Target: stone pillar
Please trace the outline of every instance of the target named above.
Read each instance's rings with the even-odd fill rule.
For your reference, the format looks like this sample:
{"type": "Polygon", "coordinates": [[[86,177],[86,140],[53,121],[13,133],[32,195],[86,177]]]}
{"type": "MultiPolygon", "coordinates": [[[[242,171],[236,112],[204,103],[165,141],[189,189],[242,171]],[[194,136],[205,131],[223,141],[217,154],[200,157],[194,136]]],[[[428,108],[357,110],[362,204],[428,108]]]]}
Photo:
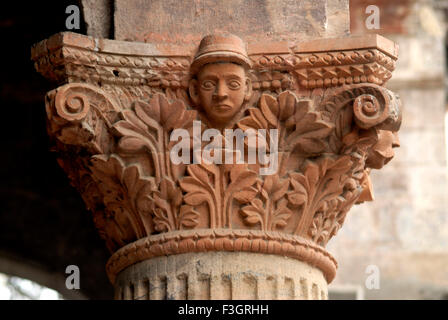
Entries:
{"type": "MultiPolygon", "coordinates": [[[[372,199],[369,173],[371,168],[379,169],[392,158],[401,119],[400,102],[397,96],[382,86],[391,76],[397,57],[397,47],[393,42],[376,35],[355,38],[309,39],[305,36],[298,41],[300,25],[288,31],[273,18],[266,27],[274,39],[270,39],[255,27],[256,36],[247,32],[251,24],[230,24],[217,31],[211,19],[203,29],[213,34],[206,36],[187,23],[184,30],[167,22],[142,24],[136,10],[153,13],[159,1],[131,1],[128,10],[141,30],[119,29],[125,20],[116,1],[115,37],[146,43],[101,39],[70,33],[61,33],[37,44],[31,52],[37,71],[61,85],[46,96],[48,130],[61,165],[93,214],[94,221],[112,254],[106,267],[110,280],[116,286],[116,299],[327,299],[327,285],[335,276],[337,262],[324,248],[341,227],[348,211],[354,204],[372,199]],[[246,134],[235,148],[228,133],[231,128],[246,134]],[[170,24],[173,28],[173,42],[166,38],[170,24]],[[160,27],[159,38],[146,30],[160,27]]],[[[283,1],[285,8],[305,6],[303,19],[326,34],[327,16],[332,11],[327,3],[321,8],[310,1],[283,1]]],[[[278,3],[267,1],[268,12],[289,14],[278,3]]],[[[187,20],[198,15],[195,8],[180,14],[187,20]]],[[[248,15],[258,9],[236,1],[248,15]]],[[[235,16],[234,6],[222,5],[225,12],[235,16]]],[[[317,29],[310,29],[302,34],[312,34],[317,29]]],[[[209,10],[204,0],[201,10],[209,10]]]]}

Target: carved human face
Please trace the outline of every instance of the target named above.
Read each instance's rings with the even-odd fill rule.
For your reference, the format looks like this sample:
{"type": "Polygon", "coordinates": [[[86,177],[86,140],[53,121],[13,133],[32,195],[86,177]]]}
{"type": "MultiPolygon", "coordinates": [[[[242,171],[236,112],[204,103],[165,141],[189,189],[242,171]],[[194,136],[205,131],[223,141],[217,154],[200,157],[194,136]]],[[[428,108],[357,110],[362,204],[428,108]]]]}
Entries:
{"type": "Polygon", "coordinates": [[[242,66],[232,63],[216,63],[212,64],[208,64],[202,67],[197,76],[197,80],[193,80],[190,89],[190,94],[194,102],[202,107],[210,120],[215,123],[222,124],[229,121],[240,111],[244,101],[250,98],[250,81],[246,76],[245,70],[242,66]]]}

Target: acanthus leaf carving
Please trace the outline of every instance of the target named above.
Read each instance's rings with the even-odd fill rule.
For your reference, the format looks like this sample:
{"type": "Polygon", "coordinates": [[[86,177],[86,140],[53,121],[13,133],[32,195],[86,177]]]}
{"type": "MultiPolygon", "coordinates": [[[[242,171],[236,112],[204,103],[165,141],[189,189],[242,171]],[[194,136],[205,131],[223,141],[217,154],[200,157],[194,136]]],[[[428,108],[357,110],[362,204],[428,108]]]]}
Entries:
{"type": "Polygon", "coordinates": [[[156,185],[154,177],[144,177],[138,165],[132,165],[126,166],[125,162],[117,155],[112,155],[109,157],[103,155],[93,156],[91,165],[92,177],[96,183],[103,197],[103,201],[110,216],[119,222],[120,228],[125,234],[127,231],[126,237],[132,237],[136,239],[152,234],[154,230],[153,222],[151,218],[151,211],[153,210],[154,202],[151,196],[156,189],[156,185]]]}
{"type": "Polygon", "coordinates": [[[286,138],[286,142],[292,146],[301,148],[302,151],[306,154],[317,154],[326,150],[326,143],[325,138],[333,131],[333,125],[323,120],[322,119],[320,113],[311,110],[310,101],[305,100],[298,103],[296,114],[294,116],[294,131],[286,138]]]}
{"type": "Polygon", "coordinates": [[[278,175],[270,175],[265,178],[262,185],[259,186],[260,190],[259,196],[251,201],[250,204],[241,209],[241,213],[244,217],[244,220],[247,224],[252,225],[259,223],[262,231],[273,231],[277,229],[281,229],[285,227],[292,213],[292,211],[287,207],[288,201],[284,196],[289,186],[289,181],[286,179],[280,179],[278,175]]]}
{"type": "Polygon", "coordinates": [[[329,157],[323,157],[314,162],[307,161],[304,165],[304,174],[295,172],[290,173],[290,179],[293,190],[288,195],[288,199],[293,205],[301,207],[302,214],[302,218],[296,228],[295,234],[306,234],[314,215],[318,212],[327,212],[330,203],[334,206],[334,200],[342,195],[344,187],[350,178],[349,171],[352,165],[352,162],[349,156],[343,156],[338,159],[334,159],[329,157]]]}
{"type": "MultiPolygon", "coordinates": [[[[322,119],[320,112],[313,110],[311,100],[302,100],[298,101],[297,97],[290,91],[285,91],[279,94],[277,98],[269,94],[262,93],[259,104],[259,108],[249,108],[249,115],[238,122],[238,125],[242,130],[253,129],[257,130],[262,129],[266,129],[266,141],[271,141],[269,129],[278,129],[279,152],[288,151],[298,148],[305,154],[318,154],[326,149],[325,138],[330,134],[333,129],[333,125],[322,119]]],[[[269,143],[265,148],[270,151],[269,143]]],[[[258,140],[264,141],[264,137],[258,140]]]]}
{"type": "Polygon", "coordinates": [[[148,103],[141,101],[134,102],[132,109],[125,110],[121,113],[123,120],[116,122],[113,127],[122,137],[118,143],[119,149],[125,153],[135,153],[141,151],[144,147],[149,153],[154,163],[155,175],[158,184],[166,176],[175,182],[180,177],[182,169],[171,162],[168,158],[170,150],[173,144],[170,140],[171,131],[175,128],[184,128],[190,131],[193,121],[197,115],[196,111],[187,110],[184,103],[180,100],[176,100],[171,103],[162,94],[155,94],[148,103]]]}
{"type": "Polygon", "coordinates": [[[249,170],[246,165],[218,166],[220,165],[202,163],[190,165],[187,170],[189,174],[180,181],[180,185],[186,193],[183,201],[192,206],[197,206],[203,203],[207,203],[210,219],[210,228],[223,227],[229,227],[231,223],[232,203],[234,199],[244,203],[250,201],[258,191],[253,187],[257,180],[258,175],[253,171],[249,170]]]}
{"type": "Polygon", "coordinates": [[[155,230],[159,232],[166,232],[188,228],[195,228],[198,224],[199,213],[190,205],[181,205],[183,198],[182,193],[176,185],[170,179],[164,178],[160,184],[160,189],[154,192],[154,203],[155,207],[153,212],[154,218],[155,230]]]}

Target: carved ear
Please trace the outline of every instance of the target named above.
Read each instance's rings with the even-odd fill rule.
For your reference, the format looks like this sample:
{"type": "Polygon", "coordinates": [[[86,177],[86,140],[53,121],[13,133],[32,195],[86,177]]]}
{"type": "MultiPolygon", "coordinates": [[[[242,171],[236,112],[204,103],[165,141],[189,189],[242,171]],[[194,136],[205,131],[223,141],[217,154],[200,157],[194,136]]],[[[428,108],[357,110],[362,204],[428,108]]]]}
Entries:
{"type": "Polygon", "coordinates": [[[252,96],[252,86],[251,79],[247,77],[246,78],[246,90],[245,99],[244,99],[246,102],[249,101],[252,96]]]}
{"type": "Polygon", "coordinates": [[[189,92],[191,99],[195,105],[198,105],[199,103],[199,94],[197,88],[198,81],[195,79],[191,79],[189,85],[189,92]]]}

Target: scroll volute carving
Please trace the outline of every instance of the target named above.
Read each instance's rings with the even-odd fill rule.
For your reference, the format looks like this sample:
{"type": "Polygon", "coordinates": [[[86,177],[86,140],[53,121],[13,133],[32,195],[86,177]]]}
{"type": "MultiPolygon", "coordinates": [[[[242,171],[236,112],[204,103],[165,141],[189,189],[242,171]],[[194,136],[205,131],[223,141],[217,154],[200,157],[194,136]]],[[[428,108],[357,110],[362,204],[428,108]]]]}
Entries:
{"type": "MultiPolygon", "coordinates": [[[[196,250],[235,250],[236,242],[219,242],[220,237],[233,241],[238,237],[245,238],[238,250],[281,253],[304,259],[312,259],[296,243],[290,250],[285,237],[292,237],[304,245],[320,250],[340,229],[350,208],[355,204],[374,199],[369,174],[371,169],[379,169],[393,157],[393,148],[398,146],[397,132],[401,122],[400,100],[396,95],[378,84],[380,74],[366,78],[366,83],[346,84],[324,79],[321,88],[309,88],[310,79],[303,88],[301,78],[308,75],[306,64],[287,62],[297,58],[297,53],[282,56],[282,63],[270,65],[247,55],[245,42],[233,35],[212,35],[204,38],[188,69],[182,69],[181,64],[154,65],[154,70],[162,70],[166,76],[183,74],[176,83],[167,81],[165,87],[153,85],[155,80],[112,83],[97,85],[76,81],[64,85],[47,94],[48,131],[60,156],[60,163],[92,212],[97,226],[112,253],[134,241],[150,236],[175,234],[176,251],[189,245],[196,250]],[[243,244],[262,236],[281,245],[278,249],[243,244]],[[209,242],[199,245],[202,231],[207,229],[225,233],[207,233],[209,242]],[[183,241],[182,234],[191,234],[195,229],[198,233],[192,239],[183,241]],[[232,133],[241,139],[234,146],[232,133]]],[[[174,250],[160,244],[156,249],[147,248],[147,256],[165,254],[174,250]]],[[[336,266],[323,252],[320,260],[327,271],[336,266]]],[[[108,266],[114,273],[126,264],[118,258],[108,266]]],[[[360,73],[360,65],[353,69],[360,73]]],[[[343,63],[335,58],[333,63],[343,63]]],[[[310,62],[309,68],[317,67],[310,62]]]]}

